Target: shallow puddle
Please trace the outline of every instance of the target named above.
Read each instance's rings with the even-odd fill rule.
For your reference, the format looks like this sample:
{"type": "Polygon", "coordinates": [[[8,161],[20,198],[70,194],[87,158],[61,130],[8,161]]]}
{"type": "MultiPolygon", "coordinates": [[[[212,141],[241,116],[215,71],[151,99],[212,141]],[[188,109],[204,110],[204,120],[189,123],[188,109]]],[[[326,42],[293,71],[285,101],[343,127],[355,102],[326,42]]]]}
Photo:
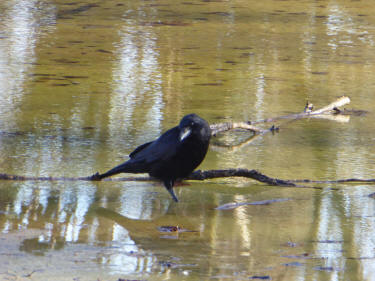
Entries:
{"type": "MultiPolygon", "coordinates": [[[[275,122],[280,132],[262,135],[247,143],[249,132],[235,131],[214,137],[206,158],[199,169],[254,168],[269,176],[284,179],[312,179],[373,178],[375,160],[374,131],[375,56],[374,47],[375,8],[364,1],[203,1],[72,1],[3,0],[0,4],[0,173],[34,176],[81,177],[104,171],[126,160],[129,153],[137,146],[153,139],[169,128],[176,125],[184,114],[195,112],[212,124],[220,122],[258,120],[302,111],[308,100],[318,109],[345,94],[351,98],[350,108],[367,111],[365,115],[345,117],[339,122],[326,119],[309,119],[275,122]]],[[[375,191],[375,187],[368,184],[324,184],[323,189],[279,187],[270,186],[243,178],[223,178],[214,180],[192,181],[175,189],[181,203],[176,204],[159,182],[145,181],[103,182],[73,181],[0,181],[0,280],[293,280],[375,280],[375,200],[367,195],[375,191]]]]}

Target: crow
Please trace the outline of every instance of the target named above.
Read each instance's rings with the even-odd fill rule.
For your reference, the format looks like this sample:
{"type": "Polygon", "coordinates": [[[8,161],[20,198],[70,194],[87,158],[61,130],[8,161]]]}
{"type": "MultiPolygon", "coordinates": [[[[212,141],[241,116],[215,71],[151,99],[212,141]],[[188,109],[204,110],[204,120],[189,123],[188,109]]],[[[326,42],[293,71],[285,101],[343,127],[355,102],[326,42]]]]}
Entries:
{"type": "Polygon", "coordinates": [[[152,177],[156,178],[162,181],[165,187],[171,195],[174,201],[178,202],[178,199],[174,192],[173,188],[175,181],[187,177],[203,160],[207,152],[211,135],[211,130],[209,125],[206,121],[195,114],[189,114],[182,118],[179,125],[168,130],[157,139],[139,146],[129,155],[130,159],[127,161],[102,174],[97,174],[93,176],[97,179],[102,179],[120,173],[147,173],[152,177]]]}

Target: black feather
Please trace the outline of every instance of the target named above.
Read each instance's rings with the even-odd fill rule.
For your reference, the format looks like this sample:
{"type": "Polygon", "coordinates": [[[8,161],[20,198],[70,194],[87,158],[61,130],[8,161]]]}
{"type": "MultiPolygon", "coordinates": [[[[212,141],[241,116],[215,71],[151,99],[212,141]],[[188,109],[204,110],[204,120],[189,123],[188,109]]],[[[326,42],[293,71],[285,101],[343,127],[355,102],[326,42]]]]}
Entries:
{"type": "Polygon", "coordinates": [[[162,181],[167,189],[171,194],[176,203],[178,200],[173,191],[174,182],[178,179],[182,179],[188,176],[203,160],[207,152],[211,135],[210,126],[206,121],[195,114],[189,114],[182,118],[179,125],[167,131],[154,141],[146,143],[138,147],[129,155],[130,159],[124,163],[110,170],[103,174],[99,175],[100,179],[120,173],[148,173],[152,176],[162,181]],[[181,140],[182,134],[188,130],[190,134],[184,134],[186,137],[181,140]]]}

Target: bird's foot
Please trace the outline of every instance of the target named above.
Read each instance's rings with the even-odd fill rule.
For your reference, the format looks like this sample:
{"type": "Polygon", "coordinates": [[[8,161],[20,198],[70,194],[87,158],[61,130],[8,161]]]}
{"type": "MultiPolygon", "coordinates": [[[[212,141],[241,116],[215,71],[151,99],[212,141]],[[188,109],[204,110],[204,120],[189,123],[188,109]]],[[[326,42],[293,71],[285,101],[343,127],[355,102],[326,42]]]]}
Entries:
{"type": "Polygon", "coordinates": [[[167,189],[169,193],[170,193],[172,197],[175,202],[179,202],[179,201],[175,193],[174,192],[173,188],[169,189],[167,189]]]}
{"type": "Polygon", "coordinates": [[[89,177],[89,180],[96,181],[100,181],[101,179],[99,172],[96,173],[89,177]]]}

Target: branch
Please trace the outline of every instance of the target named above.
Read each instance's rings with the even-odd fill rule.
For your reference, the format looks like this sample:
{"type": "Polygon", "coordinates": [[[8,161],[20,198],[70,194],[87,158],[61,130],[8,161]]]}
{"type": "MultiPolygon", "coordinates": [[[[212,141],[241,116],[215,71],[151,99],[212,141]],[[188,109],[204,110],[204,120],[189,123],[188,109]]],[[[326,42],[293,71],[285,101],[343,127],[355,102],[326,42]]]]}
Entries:
{"type": "Polygon", "coordinates": [[[336,121],[345,122],[349,120],[348,115],[344,118],[337,118],[337,115],[347,115],[348,111],[343,110],[339,110],[338,108],[350,103],[350,97],[342,96],[335,101],[317,110],[313,110],[313,106],[311,103],[307,103],[305,107],[303,112],[288,115],[265,119],[257,121],[237,122],[230,122],[220,123],[209,125],[212,131],[212,135],[238,128],[245,129],[253,132],[256,134],[262,134],[274,131],[278,129],[273,126],[266,130],[257,127],[253,124],[257,124],[273,122],[281,120],[290,119],[296,120],[299,119],[312,117],[317,118],[324,118],[336,121]]]}
{"type": "Polygon", "coordinates": [[[314,106],[314,105],[308,102],[307,102],[303,112],[288,115],[272,118],[270,118],[253,122],[251,124],[265,123],[270,122],[274,122],[279,120],[288,119],[299,119],[313,117],[320,117],[324,118],[327,117],[323,115],[334,115],[343,114],[344,112],[345,111],[338,110],[338,108],[345,105],[350,103],[350,98],[345,96],[342,96],[335,101],[331,103],[328,105],[316,110],[313,110],[314,106]]]}
{"type": "Polygon", "coordinates": [[[288,180],[289,182],[298,183],[318,183],[322,184],[341,183],[375,183],[375,179],[364,179],[354,178],[350,178],[348,179],[329,180],[312,180],[308,179],[296,180],[288,180]]]}
{"type": "Polygon", "coordinates": [[[338,99],[330,104],[322,108],[310,112],[310,115],[315,115],[320,114],[327,113],[333,110],[342,106],[350,103],[350,98],[345,96],[343,96],[338,99]]]}
{"type": "MultiPolygon", "coordinates": [[[[263,174],[256,170],[243,169],[238,169],[210,170],[204,171],[198,170],[189,175],[185,180],[192,180],[201,181],[218,178],[241,177],[249,178],[269,185],[277,186],[292,187],[313,188],[322,189],[318,187],[299,186],[298,183],[306,183],[329,184],[335,183],[339,184],[344,183],[375,183],[375,179],[363,179],[355,178],[332,180],[320,180],[302,179],[286,180],[275,178],[273,178],[263,174]]],[[[38,177],[14,175],[4,173],[0,173],[0,180],[23,181],[99,181],[97,177],[98,173],[91,176],[83,177],[38,177]]],[[[115,177],[113,178],[107,178],[100,180],[103,181],[119,182],[134,181],[153,181],[156,179],[149,177],[115,177]]]]}
{"type": "Polygon", "coordinates": [[[269,177],[255,170],[241,169],[228,169],[226,170],[212,170],[204,171],[198,170],[189,175],[186,179],[191,180],[203,180],[216,178],[233,177],[244,177],[253,179],[270,185],[281,186],[296,186],[296,184],[291,182],[279,179],[269,177]]]}
{"type": "MultiPolygon", "coordinates": [[[[311,187],[301,186],[291,181],[283,180],[269,177],[255,170],[241,169],[228,169],[226,170],[212,170],[204,171],[198,170],[194,172],[185,179],[188,180],[193,180],[202,181],[208,179],[220,178],[229,177],[244,177],[253,179],[260,182],[275,186],[293,187],[312,188],[318,188],[316,187],[311,187]]],[[[99,174],[97,173],[91,176],[85,177],[34,177],[15,175],[11,175],[2,173],[0,176],[0,180],[25,181],[99,181],[98,176],[99,174]]],[[[156,179],[149,177],[124,177],[118,178],[106,178],[100,181],[114,181],[118,182],[131,181],[151,181],[156,179]]]]}
{"type": "Polygon", "coordinates": [[[13,175],[4,173],[0,173],[0,180],[22,181],[91,181],[96,179],[93,179],[93,176],[85,177],[50,177],[52,176],[46,177],[37,177],[29,176],[13,175]]]}

